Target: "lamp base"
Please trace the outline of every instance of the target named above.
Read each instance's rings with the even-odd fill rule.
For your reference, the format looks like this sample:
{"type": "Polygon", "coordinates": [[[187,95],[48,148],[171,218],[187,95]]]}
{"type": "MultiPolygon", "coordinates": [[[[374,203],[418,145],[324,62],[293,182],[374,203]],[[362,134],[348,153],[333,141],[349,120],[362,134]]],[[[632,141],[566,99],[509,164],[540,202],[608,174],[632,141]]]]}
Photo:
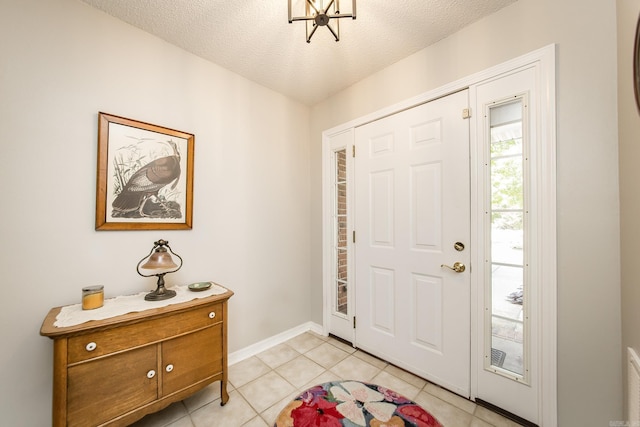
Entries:
{"type": "Polygon", "coordinates": [[[172,298],[176,296],[176,292],[172,290],[168,290],[163,287],[156,290],[145,295],[145,300],[150,301],[157,301],[164,300],[172,298]]]}

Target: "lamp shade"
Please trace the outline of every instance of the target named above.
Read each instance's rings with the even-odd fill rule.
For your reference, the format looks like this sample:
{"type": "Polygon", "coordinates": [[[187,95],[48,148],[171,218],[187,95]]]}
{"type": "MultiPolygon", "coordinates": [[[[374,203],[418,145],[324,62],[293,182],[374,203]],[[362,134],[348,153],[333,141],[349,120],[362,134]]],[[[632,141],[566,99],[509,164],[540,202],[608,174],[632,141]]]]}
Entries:
{"type": "Polygon", "coordinates": [[[182,267],[182,257],[176,253],[172,251],[167,241],[161,239],[155,242],[153,247],[149,254],[139,261],[136,268],[139,275],[145,277],[158,276],[158,281],[156,290],[146,295],[144,300],[155,301],[162,300],[174,297],[177,292],[165,288],[164,278],[165,274],[176,272],[182,267]],[[174,263],[172,255],[178,258],[179,264],[174,263]]]}
{"type": "Polygon", "coordinates": [[[163,247],[158,247],[148,258],[148,260],[139,268],[146,270],[171,270],[179,266],[173,261],[170,253],[163,247]]]}

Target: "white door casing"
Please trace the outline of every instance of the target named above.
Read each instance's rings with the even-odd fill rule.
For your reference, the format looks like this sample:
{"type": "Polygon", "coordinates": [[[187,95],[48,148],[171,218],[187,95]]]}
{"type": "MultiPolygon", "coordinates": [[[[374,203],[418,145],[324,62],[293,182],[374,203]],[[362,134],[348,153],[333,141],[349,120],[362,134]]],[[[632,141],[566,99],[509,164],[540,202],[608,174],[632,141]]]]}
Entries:
{"type": "Polygon", "coordinates": [[[468,267],[470,258],[469,161],[469,146],[468,119],[463,118],[463,111],[468,105],[468,98],[465,90],[355,128],[355,223],[356,231],[355,264],[356,312],[356,346],[465,396],[469,397],[469,331],[470,313],[469,270],[457,272],[441,265],[453,266],[457,261],[468,267]],[[464,247],[461,251],[455,249],[456,241],[464,247]]]}

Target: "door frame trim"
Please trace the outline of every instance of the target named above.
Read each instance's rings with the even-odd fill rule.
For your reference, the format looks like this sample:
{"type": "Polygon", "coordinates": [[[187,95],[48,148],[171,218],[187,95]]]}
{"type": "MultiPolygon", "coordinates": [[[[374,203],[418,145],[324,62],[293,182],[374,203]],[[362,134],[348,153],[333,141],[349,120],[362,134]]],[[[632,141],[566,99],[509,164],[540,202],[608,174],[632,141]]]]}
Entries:
{"type": "MultiPolygon", "coordinates": [[[[540,191],[544,196],[546,208],[539,219],[540,231],[546,243],[541,261],[541,281],[545,284],[540,293],[540,307],[544,307],[544,316],[539,316],[541,336],[539,353],[540,365],[538,376],[540,387],[539,424],[550,427],[557,427],[557,266],[556,243],[557,239],[556,224],[556,45],[552,44],[443,86],[326,130],[322,134],[322,219],[323,251],[323,331],[327,335],[331,305],[331,231],[330,170],[331,137],[377,119],[430,101],[515,71],[521,68],[536,66],[541,90],[540,102],[541,136],[543,140],[541,156],[546,169],[541,171],[540,191]]],[[[474,363],[478,358],[476,342],[478,332],[472,321],[471,338],[471,394],[473,399],[477,390],[477,378],[474,363]]],[[[477,319],[478,299],[472,276],[470,319],[477,319]]],[[[477,135],[472,131],[470,136],[472,147],[477,135]]],[[[471,163],[472,187],[475,164],[471,163]]],[[[472,196],[472,210],[477,202],[472,196]]]]}

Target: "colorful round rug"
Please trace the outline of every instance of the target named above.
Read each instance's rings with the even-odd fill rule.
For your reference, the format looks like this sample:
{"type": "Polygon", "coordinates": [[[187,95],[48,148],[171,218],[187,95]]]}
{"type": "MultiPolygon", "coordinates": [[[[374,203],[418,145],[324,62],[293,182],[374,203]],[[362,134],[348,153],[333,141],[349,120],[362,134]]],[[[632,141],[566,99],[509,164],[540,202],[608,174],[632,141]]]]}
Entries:
{"type": "Polygon", "coordinates": [[[377,385],[353,381],[336,381],[315,386],[305,391],[288,404],[280,413],[273,427],[353,427],[357,426],[368,427],[403,427],[407,426],[424,427],[442,427],[440,423],[428,412],[414,402],[389,389],[377,385]]]}

